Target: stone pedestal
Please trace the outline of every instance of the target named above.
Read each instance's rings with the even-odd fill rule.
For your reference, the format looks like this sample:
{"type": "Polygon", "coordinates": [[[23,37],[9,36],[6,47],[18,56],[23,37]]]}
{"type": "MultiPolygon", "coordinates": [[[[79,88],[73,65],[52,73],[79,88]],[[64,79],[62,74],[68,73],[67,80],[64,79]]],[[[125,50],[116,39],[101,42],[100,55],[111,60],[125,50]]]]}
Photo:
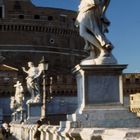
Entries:
{"type": "Polygon", "coordinates": [[[74,70],[73,72],[76,74],[77,83],[78,97],[78,110],[77,110],[80,114],[84,108],[97,105],[108,104],[123,104],[123,94],[122,75],[122,71],[125,67],[126,69],[126,65],[97,65],[87,66],[77,65],[74,70]]]}
{"type": "Polygon", "coordinates": [[[12,118],[12,122],[15,122],[16,120],[16,112],[13,112],[11,116],[12,118]]]}
{"type": "Polygon", "coordinates": [[[110,127],[108,128],[121,127],[138,127],[140,126],[139,119],[133,114],[129,112],[128,108],[124,108],[123,105],[123,87],[122,74],[122,70],[126,68],[126,65],[90,65],[86,66],[81,65],[77,65],[73,71],[76,75],[78,92],[78,107],[77,112],[71,115],[68,115],[68,121],[72,121],[77,123],[77,127],[87,128],[94,127],[99,127],[103,128],[110,127]]]}
{"type": "Polygon", "coordinates": [[[13,113],[12,114],[12,122],[15,123],[19,123],[23,122],[26,118],[26,111],[24,110],[18,110],[13,113]]]}
{"type": "Polygon", "coordinates": [[[41,117],[41,108],[42,104],[40,103],[28,103],[27,106],[28,109],[26,110],[28,111],[27,114],[27,123],[29,124],[33,124],[37,122],[37,119],[38,121],[41,117]]]}

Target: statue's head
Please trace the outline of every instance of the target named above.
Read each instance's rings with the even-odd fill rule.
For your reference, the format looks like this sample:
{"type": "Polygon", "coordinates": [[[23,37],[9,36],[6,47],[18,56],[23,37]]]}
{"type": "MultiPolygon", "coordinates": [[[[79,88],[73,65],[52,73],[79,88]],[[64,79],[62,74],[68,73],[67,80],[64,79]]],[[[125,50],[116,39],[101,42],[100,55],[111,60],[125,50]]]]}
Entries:
{"type": "Polygon", "coordinates": [[[17,84],[21,83],[19,82],[21,81],[17,81],[17,84]]]}
{"type": "Polygon", "coordinates": [[[33,62],[28,62],[28,67],[30,67],[34,66],[33,62]]]}

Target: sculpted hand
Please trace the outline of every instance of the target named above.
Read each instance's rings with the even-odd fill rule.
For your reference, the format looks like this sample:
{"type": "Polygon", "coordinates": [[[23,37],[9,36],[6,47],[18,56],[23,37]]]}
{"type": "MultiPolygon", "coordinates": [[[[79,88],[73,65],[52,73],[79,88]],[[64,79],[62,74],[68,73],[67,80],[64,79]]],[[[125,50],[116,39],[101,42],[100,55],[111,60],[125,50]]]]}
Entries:
{"type": "Polygon", "coordinates": [[[25,67],[22,67],[22,69],[25,73],[26,72],[25,67]]]}

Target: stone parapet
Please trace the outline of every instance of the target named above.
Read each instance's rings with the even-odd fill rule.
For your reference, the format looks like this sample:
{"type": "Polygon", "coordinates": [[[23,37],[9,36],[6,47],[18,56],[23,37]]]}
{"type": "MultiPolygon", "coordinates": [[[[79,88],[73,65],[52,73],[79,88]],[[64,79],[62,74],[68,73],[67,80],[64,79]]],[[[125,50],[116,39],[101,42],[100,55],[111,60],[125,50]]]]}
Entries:
{"type": "MultiPolygon", "coordinates": [[[[44,139],[51,140],[139,140],[140,138],[140,129],[138,128],[112,128],[114,129],[110,128],[70,128],[62,126],[44,125],[42,125],[39,129],[39,130],[41,133],[40,140],[46,140],[44,139]]],[[[20,140],[33,140],[33,137],[35,129],[35,125],[24,125],[12,124],[11,129],[11,131],[16,138],[20,140]]]]}

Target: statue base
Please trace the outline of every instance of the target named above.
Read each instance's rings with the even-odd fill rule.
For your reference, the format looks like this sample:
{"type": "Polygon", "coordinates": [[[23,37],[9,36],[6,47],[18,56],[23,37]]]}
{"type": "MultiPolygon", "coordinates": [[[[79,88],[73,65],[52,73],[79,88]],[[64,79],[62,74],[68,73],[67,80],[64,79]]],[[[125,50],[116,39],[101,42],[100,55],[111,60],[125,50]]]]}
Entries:
{"type": "Polygon", "coordinates": [[[19,110],[14,112],[13,114],[12,112],[12,122],[10,123],[19,123],[24,122],[24,121],[26,118],[26,112],[23,108],[23,110],[19,110]]]}
{"type": "Polygon", "coordinates": [[[39,119],[40,121],[41,115],[41,109],[42,103],[28,103],[27,106],[28,109],[27,112],[28,110],[27,114],[27,118],[26,123],[31,124],[35,124],[39,119]]]}
{"type": "Polygon", "coordinates": [[[106,56],[102,55],[97,58],[94,58],[93,55],[90,56],[81,61],[80,65],[109,65],[107,64],[113,65],[117,64],[117,61],[114,56],[110,53],[111,54],[106,55],[108,56],[104,55],[106,56]]]}
{"type": "Polygon", "coordinates": [[[139,119],[132,113],[130,113],[128,109],[123,107],[123,87],[122,70],[126,68],[127,65],[77,65],[74,69],[73,71],[76,75],[77,82],[78,98],[78,108],[74,114],[70,115],[68,115],[68,121],[75,122],[77,125],[77,127],[83,128],[92,127],[108,128],[112,128],[135,127],[140,127],[139,119]]]}
{"type": "Polygon", "coordinates": [[[70,115],[66,116],[68,117],[68,121],[71,121],[76,123],[77,127],[84,128],[119,128],[129,128],[140,127],[139,118],[134,114],[129,111],[128,108],[126,108],[120,105],[115,104],[113,105],[109,104],[107,105],[102,104],[104,105],[97,106],[95,105],[94,107],[92,106],[82,109],[84,110],[80,113],[82,114],[76,112],[75,114],[70,115]]]}

